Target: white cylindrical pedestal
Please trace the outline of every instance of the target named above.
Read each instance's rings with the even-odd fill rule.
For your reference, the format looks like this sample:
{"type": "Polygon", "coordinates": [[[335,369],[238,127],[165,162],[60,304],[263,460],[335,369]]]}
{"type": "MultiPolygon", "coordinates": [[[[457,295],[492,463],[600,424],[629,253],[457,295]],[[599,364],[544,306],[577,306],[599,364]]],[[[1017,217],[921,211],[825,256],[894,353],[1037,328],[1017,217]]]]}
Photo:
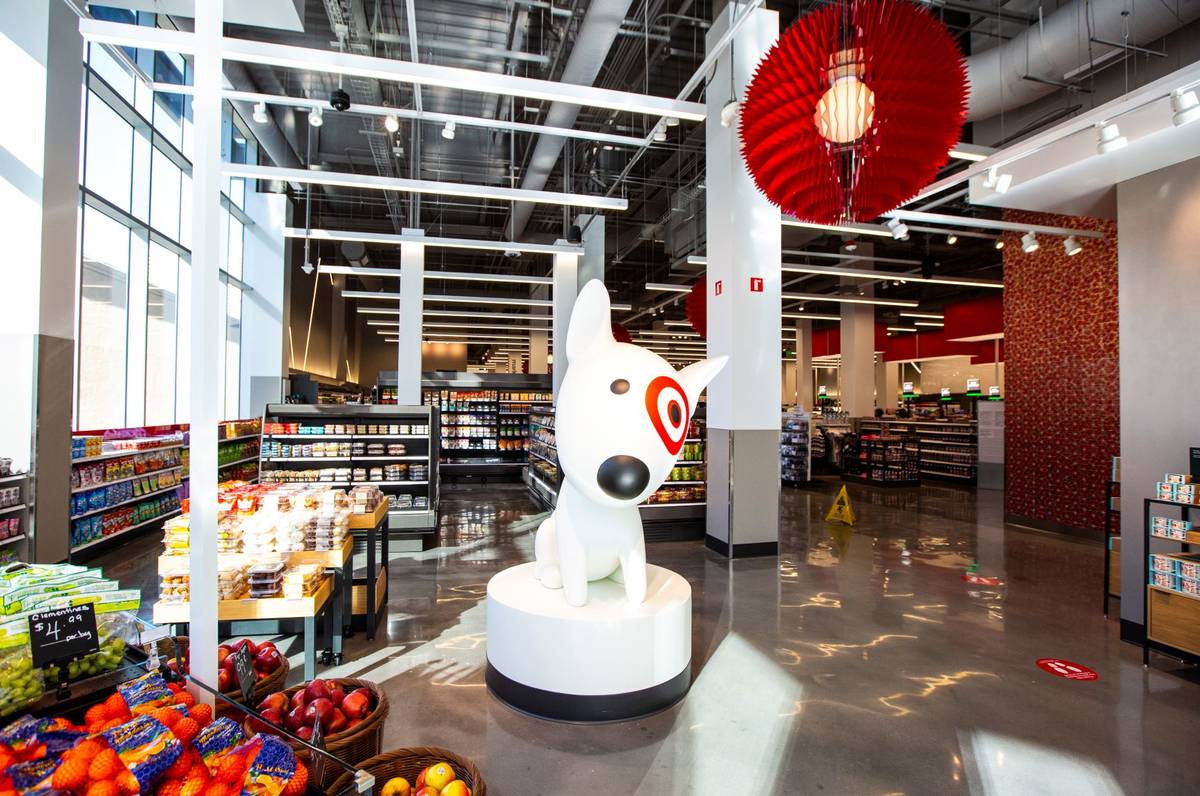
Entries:
{"type": "Polygon", "coordinates": [[[691,624],[691,589],[686,580],[672,571],[648,564],[646,602],[636,606],[626,601],[624,586],[607,579],[589,583],[589,601],[583,608],[567,605],[562,590],[546,589],[534,578],[532,562],[504,570],[490,580],[487,590],[487,685],[496,696],[520,711],[550,719],[590,722],[628,719],[656,712],[678,701],[690,686],[691,624]]]}

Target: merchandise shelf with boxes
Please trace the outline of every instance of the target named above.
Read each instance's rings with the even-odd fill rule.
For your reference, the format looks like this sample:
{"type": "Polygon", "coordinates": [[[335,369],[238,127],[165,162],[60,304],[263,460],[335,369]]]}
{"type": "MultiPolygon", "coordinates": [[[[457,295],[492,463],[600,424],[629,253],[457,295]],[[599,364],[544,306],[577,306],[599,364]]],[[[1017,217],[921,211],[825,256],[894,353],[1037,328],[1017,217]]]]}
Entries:
{"type": "Polygon", "coordinates": [[[393,549],[416,551],[431,549],[436,542],[437,514],[440,487],[438,411],[435,407],[388,405],[320,405],[268,404],[264,418],[259,483],[302,483],[344,488],[366,485],[378,487],[387,497],[386,513],[381,513],[377,524],[353,529],[355,557],[365,557],[365,574],[355,577],[352,616],[364,618],[369,633],[374,631],[371,617],[379,614],[386,599],[388,550],[393,549]]]}
{"type": "Polygon", "coordinates": [[[856,425],[861,435],[886,433],[914,435],[919,443],[920,476],[960,483],[975,483],[977,478],[978,446],[977,422],[973,420],[909,420],[886,417],[882,418],[864,418],[856,420],[856,425]]]}
{"type": "Polygon", "coordinates": [[[1109,614],[1109,602],[1111,598],[1120,598],[1120,562],[1121,550],[1120,523],[1121,509],[1120,486],[1120,457],[1115,455],[1112,459],[1110,479],[1106,482],[1104,531],[1105,549],[1105,569],[1103,583],[1103,612],[1106,618],[1109,614]]]}
{"type": "Polygon", "coordinates": [[[1194,662],[1200,659],[1200,553],[1192,553],[1192,545],[1200,545],[1200,532],[1194,524],[1195,518],[1200,517],[1200,483],[1194,483],[1190,474],[1167,473],[1156,485],[1154,496],[1143,500],[1143,539],[1148,561],[1145,579],[1143,663],[1148,666],[1151,649],[1194,662]]]}
{"type": "MultiPolygon", "coordinates": [[[[642,516],[645,538],[648,542],[703,538],[706,510],[706,470],[704,422],[702,418],[693,418],[676,462],[661,487],[639,506],[642,516]]],[[[553,406],[530,411],[526,483],[535,501],[548,510],[553,508],[563,478],[558,463],[553,406]]]]}
{"type": "Polygon", "coordinates": [[[30,486],[28,473],[14,472],[12,459],[0,456],[0,566],[29,558],[30,521],[32,505],[32,492],[30,486]]]}
{"type": "Polygon", "coordinates": [[[783,413],[782,419],[780,444],[781,478],[782,483],[790,485],[800,485],[808,483],[812,480],[811,463],[811,434],[812,418],[810,414],[799,409],[794,409],[783,413]]]}
{"type": "Polygon", "coordinates": [[[528,418],[531,409],[553,406],[549,391],[508,389],[466,389],[454,387],[425,388],[422,402],[441,411],[441,461],[448,477],[512,478],[518,475],[525,463],[529,429],[528,418]]]}
{"type": "Polygon", "coordinates": [[[865,434],[859,437],[856,449],[847,444],[843,464],[843,478],[885,487],[901,487],[918,486],[920,482],[918,444],[914,436],[891,434],[884,436],[876,436],[865,434]]]}

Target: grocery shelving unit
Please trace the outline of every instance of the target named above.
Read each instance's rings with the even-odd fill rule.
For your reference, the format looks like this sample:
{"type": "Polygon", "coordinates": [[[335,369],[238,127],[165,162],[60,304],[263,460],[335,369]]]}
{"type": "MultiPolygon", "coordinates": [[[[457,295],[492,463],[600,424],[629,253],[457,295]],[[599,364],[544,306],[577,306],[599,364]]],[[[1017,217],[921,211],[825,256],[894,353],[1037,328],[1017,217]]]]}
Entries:
{"type": "Polygon", "coordinates": [[[1152,511],[1155,506],[1172,506],[1179,509],[1181,519],[1190,520],[1200,515],[1200,505],[1155,498],[1145,498],[1143,502],[1143,547],[1149,558],[1149,562],[1142,571],[1145,600],[1143,608],[1143,665],[1148,666],[1151,649],[1195,662],[1200,656],[1200,593],[1185,591],[1183,580],[1188,580],[1200,591],[1200,579],[1185,578],[1176,573],[1158,582],[1152,582],[1154,561],[1157,556],[1172,561],[1181,560],[1160,552],[1167,545],[1178,545],[1179,553],[1191,553],[1191,545],[1200,545],[1200,531],[1188,531],[1184,539],[1174,539],[1152,533],[1152,511]],[[1157,546],[1157,550],[1152,547],[1152,539],[1157,546]]]}
{"type": "Polygon", "coordinates": [[[28,543],[29,539],[32,498],[28,473],[16,473],[0,477],[0,492],[11,496],[0,502],[0,562],[10,556],[15,560],[30,560],[28,543]]]}
{"type": "Polygon", "coordinates": [[[329,404],[314,405],[270,404],[265,409],[261,451],[265,454],[272,449],[271,443],[298,445],[309,443],[344,443],[351,452],[359,442],[367,449],[370,443],[404,445],[404,453],[356,454],[327,456],[263,455],[259,467],[261,481],[280,480],[271,476],[271,472],[324,468],[334,472],[312,478],[310,482],[345,487],[361,484],[377,486],[389,496],[388,528],[395,532],[431,531],[436,529],[439,492],[439,416],[436,407],[420,406],[329,404]],[[386,479],[386,469],[388,465],[408,469],[415,465],[424,469],[424,478],[386,479]],[[295,432],[276,431],[279,424],[296,428],[295,432]],[[371,477],[371,470],[383,470],[380,478],[371,477]],[[382,431],[359,431],[363,428],[382,427],[382,431]],[[367,470],[366,477],[356,477],[356,471],[367,470]]]}
{"type": "Polygon", "coordinates": [[[511,479],[518,476],[525,464],[528,441],[528,414],[530,409],[551,406],[551,394],[539,390],[433,387],[423,390],[423,404],[439,408],[441,415],[441,462],[447,476],[452,478],[475,477],[486,479],[511,479]]]}
{"type": "Polygon", "coordinates": [[[1107,618],[1109,611],[1109,599],[1120,597],[1120,481],[1110,480],[1106,482],[1104,539],[1105,543],[1105,557],[1103,612],[1107,618]]]}
{"type": "Polygon", "coordinates": [[[561,472],[559,468],[554,427],[554,408],[552,405],[531,409],[527,422],[529,438],[528,455],[527,483],[535,500],[548,509],[553,508],[561,481],[561,472]]]}
{"type": "Polygon", "coordinates": [[[795,486],[808,483],[812,480],[811,463],[811,414],[798,409],[783,413],[782,419],[780,448],[781,470],[781,483],[795,486]]]}
{"type": "Polygon", "coordinates": [[[854,480],[878,486],[891,487],[918,486],[920,482],[919,467],[919,451],[916,440],[912,436],[891,435],[875,437],[859,437],[857,456],[845,456],[843,479],[854,480]]]}
{"type": "Polygon", "coordinates": [[[919,442],[920,452],[920,473],[922,478],[927,477],[962,483],[975,483],[977,476],[978,446],[977,425],[975,421],[949,421],[909,420],[864,418],[857,421],[860,434],[881,434],[886,429],[889,433],[914,434],[919,442]]]}
{"type": "Polygon", "coordinates": [[[254,482],[258,477],[258,465],[261,442],[261,417],[247,420],[226,421],[220,424],[218,438],[218,481],[235,480],[254,482]]]}

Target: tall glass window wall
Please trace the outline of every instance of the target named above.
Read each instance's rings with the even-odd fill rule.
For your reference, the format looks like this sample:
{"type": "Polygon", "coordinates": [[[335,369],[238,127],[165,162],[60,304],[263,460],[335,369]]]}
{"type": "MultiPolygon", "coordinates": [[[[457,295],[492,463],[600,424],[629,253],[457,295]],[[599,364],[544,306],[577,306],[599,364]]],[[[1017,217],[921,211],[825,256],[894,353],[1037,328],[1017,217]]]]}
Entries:
{"type": "MultiPolygon", "coordinates": [[[[102,45],[88,44],[86,52],[83,149],[80,180],[82,199],[82,243],[77,288],[75,429],[81,430],[187,422],[189,411],[189,322],[192,128],[190,102],[183,94],[154,93],[102,45]]],[[[225,417],[238,417],[240,386],[243,248],[245,227],[252,223],[242,210],[246,189],[243,180],[227,180],[222,190],[222,310],[225,316],[224,377],[225,417]]],[[[124,48],[123,53],[155,82],[190,84],[190,63],[176,55],[124,48]]],[[[257,162],[256,143],[226,104],[223,123],[223,154],[235,162],[257,162]]],[[[95,17],[154,25],[154,14],[92,7],[95,17]]]]}

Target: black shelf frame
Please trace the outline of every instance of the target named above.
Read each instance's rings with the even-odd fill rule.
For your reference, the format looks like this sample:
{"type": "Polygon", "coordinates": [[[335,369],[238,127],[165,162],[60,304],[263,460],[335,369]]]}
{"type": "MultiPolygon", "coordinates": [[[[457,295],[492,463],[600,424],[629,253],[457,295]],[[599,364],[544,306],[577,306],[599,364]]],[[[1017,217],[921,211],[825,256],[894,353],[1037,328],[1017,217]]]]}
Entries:
{"type": "MultiPolygon", "coordinates": [[[[1151,539],[1158,539],[1163,542],[1179,544],[1183,553],[1191,552],[1191,543],[1183,540],[1168,540],[1152,535],[1150,531],[1152,525],[1151,510],[1154,505],[1174,506],[1180,508],[1180,519],[1191,519],[1193,511],[1200,511],[1200,504],[1191,504],[1155,498],[1143,498],[1143,557],[1142,568],[1143,617],[1142,628],[1143,666],[1148,669],[1150,653],[1152,649],[1189,663],[1200,663],[1200,656],[1190,651],[1174,647],[1165,643],[1151,640],[1148,620],[1150,596],[1149,560],[1151,539]]],[[[1181,593],[1187,599],[1197,599],[1181,593]]]]}
{"type": "Polygon", "coordinates": [[[1102,589],[1103,593],[1103,613],[1106,619],[1109,615],[1109,604],[1110,598],[1120,598],[1120,593],[1112,594],[1109,589],[1109,583],[1111,575],[1111,546],[1113,538],[1120,538],[1120,532],[1119,519],[1121,514],[1120,509],[1113,509],[1113,499],[1120,499],[1120,482],[1111,480],[1106,481],[1105,503],[1104,538],[1104,577],[1102,589]],[[1117,531],[1113,532],[1114,515],[1117,519],[1117,531]]]}

